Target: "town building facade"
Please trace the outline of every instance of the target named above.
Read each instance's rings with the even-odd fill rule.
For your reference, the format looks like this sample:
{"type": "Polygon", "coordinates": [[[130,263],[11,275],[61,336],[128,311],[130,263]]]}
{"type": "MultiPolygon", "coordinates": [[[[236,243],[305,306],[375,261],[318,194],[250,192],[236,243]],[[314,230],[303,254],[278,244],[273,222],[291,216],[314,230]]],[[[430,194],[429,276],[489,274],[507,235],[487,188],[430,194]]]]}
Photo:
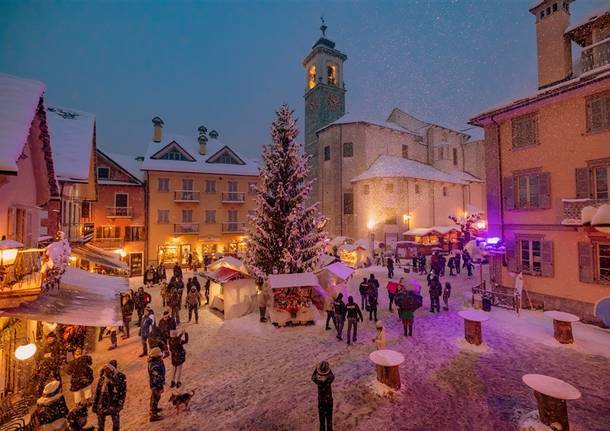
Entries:
{"type": "Polygon", "coordinates": [[[610,135],[610,76],[608,72],[610,38],[610,8],[595,14],[578,24],[570,25],[570,0],[540,0],[529,11],[536,16],[538,63],[538,92],[479,114],[471,119],[471,124],[483,127],[485,132],[487,199],[489,234],[504,239],[506,255],[493,257],[491,268],[492,281],[508,289],[514,285],[514,273],[524,273],[526,294],[533,305],[575,313],[585,320],[596,320],[594,309],[597,300],[610,295],[610,237],[600,229],[593,227],[582,210],[592,211],[608,201],[608,176],[610,161],[608,142],[610,135]],[[581,59],[572,67],[572,43],[581,47],[581,59]]]}
{"type": "Polygon", "coordinates": [[[177,262],[188,264],[189,256],[200,263],[205,256],[213,257],[225,254],[240,254],[245,252],[248,217],[255,208],[256,189],[258,181],[258,168],[256,164],[220,141],[216,131],[207,132],[206,127],[200,127],[196,136],[167,135],[162,132],[163,122],[156,116],[153,120],[153,140],[149,145],[142,166],[146,176],[147,215],[148,237],[146,259],[149,264],[163,263],[168,265],[177,262]]]}

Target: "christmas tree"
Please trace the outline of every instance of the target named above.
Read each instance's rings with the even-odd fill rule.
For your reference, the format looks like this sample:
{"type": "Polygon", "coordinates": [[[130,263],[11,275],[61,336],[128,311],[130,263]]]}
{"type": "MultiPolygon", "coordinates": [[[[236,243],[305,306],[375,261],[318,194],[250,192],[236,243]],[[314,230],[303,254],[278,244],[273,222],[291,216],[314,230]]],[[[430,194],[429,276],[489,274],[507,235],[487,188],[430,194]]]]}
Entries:
{"type": "Polygon", "coordinates": [[[313,181],[307,179],[309,167],[308,157],[302,153],[301,146],[295,142],[298,132],[293,114],[287,105],[282,105],[272,126],[272,144],[263,147],[262,158],[255,213],[250,217],[249,234],[250,238],[246,255],[246,264],[251,272],[260,280],[265,280],[270,273],[298,273],[312,270],[319,256],[323,250],[326,237],[322,229],[325,219],[320,213],[318,203],[311,205],[307,204],[313,181]]]}

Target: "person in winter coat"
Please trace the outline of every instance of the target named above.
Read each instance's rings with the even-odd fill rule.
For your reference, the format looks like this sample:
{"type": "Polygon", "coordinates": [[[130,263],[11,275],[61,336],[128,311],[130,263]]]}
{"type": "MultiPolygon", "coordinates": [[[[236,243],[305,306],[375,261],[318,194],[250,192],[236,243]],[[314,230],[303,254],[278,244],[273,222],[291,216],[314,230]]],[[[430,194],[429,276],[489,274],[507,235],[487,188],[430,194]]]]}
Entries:
{"type": "Polygon", "coordinates": [[[261,288],[259,288],[257,294],[257,303],[259,310],[259,321],[262,323],[267,322],[266,313],[267,306],[268,300],[268,296],[266,292],[261,288]]]}
{"type": "Polygon", "coordinates": [[[418,256],[417,254],[413,254],[411,264],[413,273],[417,273],[418,269],[418,256]]]}
{"type": "Polygon", "coordinates": [[[197,277],[196,276],[191,280],[193,280],[193,284],[196,288],[197,291],[200,295],[201,291],[201,285],[197,277]]]}
{"type": "Polygon", "coordinates": [[[165,266],[164,266],[161,262],[157,268],[157,271],[158,277],[160,281],[167,281],[167,278],[165,266]]]}
{"type": "Polygon", "coordinates": [[[324,310],[326,311],[326,315],[327,315],[325,328],[326,330],[330,330],[331,329],[329,325],[329,324],[332,319],[333,325],[337,330],[337,325],[335,317],[334,308],[334,300],[329,294],[324,300],[324,310]]]}
{"type": "Polygon", "coordinates": [[[195,319],[195,323],[198,324],[198,319],[199,317],[198,312],[201,302],[201,298],[200,294],[197,290],[195,285],[192,286],[186,298],[186,304],[188,308],[188,322],[191,322],[192,315],[194,312],[195,319]]]}
{"type": "Polygon", "coordinates": [[[143,287],[139,287],[135,294],[133,296],[134,305],[137,312],[138,318],[138,322],[142,321],[142,317],[144,314],[144,309],[150,304],[151,300],[151,296],[146,292],[145,292],[143,287]]]}
{"type": "Polygon", "coordinates": [[[162,306],[166,308],[168,300],[169,293],[169,289],[168,285],[166,281],[162,281],[161,284],[160,290],[160,294],[162,299],[162,306]]]}
{"type": "Polygon", "coordinates": [[[444,305],[444,310],[447,311],[449,310],[448,303],[451,293],[452,286],[449,282],[445,282],[445,284],[442,296],[444,305]]]}
{"type": "Polygon", "coordinates": [[[312,375],[312,381],[318,386],[318,409],[319,415],[320,431],[332,431],[332,419],[333,407],[332,384],[334,380],[334,376],[327,361],[323,361],[317,366],[312,375]]]}
{"type": "Polygon", "coordinates": [[[173,276],[177,278],[176,279],[183,276],[182,270],[181,266],[177,263],[176,263],[173,268],[173,276]]]}
{"type": "Polygon", "coordinates": [[[171,388],[180,388],[182,384],[181,382],[182,368],[186,358],[186,352],[183,346],[188,343],[189,338],[187,333],[178,329],[176,329],[171,331],[169,342],[169,347],[171,354],[172,371],[171,388]]]}
{"type": "Polygon", "coordinates": [[[61,346],[54,332],[50,332],[45,338],[45,342],[42,348],[38,351],[36,363],[39,364],[36,371],[37,395],[41,395],[47,383],[53,380],[61,381],[60,364],[61,366],[61,346]]]}
{"type": "Polygon", "coordinates": [[[39,431],[50,431],[66,429],[67,421],[66,417],[69,412],[64,395],[63,396],[61,382],[54,380],[45,385],[42,395],[37,401],[35,410],[32,416],[32,420],[39,431]]]}
{"type": "Polygon", "coordinates": [[[162,352],[159,348],[155,348],[150,351],[148,363],[149,386],[151,390],[150,407],[150,422],[158,421],[163,418],[159,415],[160,410],[158,404],[164,389],[166,375],[166,371],[162,356],[162,352]]]}
{"type": "Polygon", "coordinates": [[[420,255],[418,259],[418,262],[419,274],[424,274],[426,271],[426,256],[424,255],[420,255]]]}
{"type": "Polygon", "coordinates": [[[126,397],[127,388],[126,377],[123,373],[119,371],[117,361],[112,360],[102,368],[100,372],[100,377],[97,384],[92,410],[98,416],[98,430],[104,430],[106,416],[110,416],[112,421],[113,426],[112,431],[120,431],[120,413],[123,408],[126,397]]]}
{"type": "Polygon", "coordinates": [[[446,267],[447,261],[446,257],[444,255],[440,255],[439,258],[439,264],[440,276],[445,276],[446,267]]]}
{"type": "Polygon", "coordinates": [[[377,350],[382,350],[386,348],[385,332],[383,324],[381,321],[377,321],[376,324],[376,334],[374,338],[372,340],[375,344],[377,350]]]}
{"type": "Polygon", "coordinates": [[[359,291],[361,298],[361,305],[362,309],[367,309],[368,301],[368,297],[369,285],[368,281],[366,277],[364,277],[362,282],[360,283],[359,287],[359,291]]]}
{"type": "Polygon", "coordinates": [[[88,403],[80,403],[75,406],[67,415],[68,431],[95,431],[95,427],[91,426],[90,428],[86,426],[88,418],[88,403]]]}
{"type": "Polygon", "coordinates": [[[150,288],[154,284],[155,278],[155,271],[153,266],[152,265],[145,271],[143,279],[143,283],[145,287],[150,288]]]}
{"type": "Polygon", "coordinates": [[[140,331],[141,341],[143,349],[139,357],[143,357],[148,355],[148,340],[150,333],[150,329],[154,324],[153,320],[150,316],[150,312],[148,308],[145,308],[143,312],[144,314],[141,320],[140,325],[140,331]]]}
{"type": "Polygon", "coordinates": [[[171,289],[168,301],[168,305],[171,311],[171,316],[179,325],[180,321],[180,307],[181,309],[180,293],[177,287],[171,289]]]}
{"type": "Polygon", "coordinates": [[[89,355],[84,355],[80,348],[75,351],[75,358],[68,362],[65,368],[65,373],[71,377],[70,390],[73,394],[74,398],[74,404],[78,404],[91,398],[92,394],[91,385],[93,382],[94,378],[92,366],[92,357],[89,355]]]}
{"type": "Polygon", "coordinates": [[[348,296],[348,302],[346,306],[346,312],[348,324],[347,333],[347,345],[351,344],[352,341],[355,342],[357,341],[357,328],[358,320],[363,321],[363,316],[361,311],[358,305],[353,301],[353,296],[348,296]]]}
{"type": "Polygon", "coordinates": [[[169,311],[165,310],[162,317],[159,322],[158,325],[160,332],[164,340],[165,341],[169,340],[171,331],[177,328],[177,323],[174,318],[170,316],[169,311]]]}
{"type": "Polygon", "coordinates": [[[457,274],[459,275],[461,270],[461,257],[460,253],[458,253],[454,256],[455,264],[455,269],[457,274]]]}
{"type": "Polygon", "coordinates": [[[431,278],[430,283],[429,293],[430,297],[430,313],[435,311],[440,312],[440,297],[443,291],[441,283],[436,275],[431,278]]]}
{"type": "Polygon", "coordinates": [[[210,286],[211,282],[210,279],[207,279],[205,284],[204,287],[204,294],[206,301],[205,305],[209,305],[209,300],[210,286]]]}
{"type": "Polygon", "coordinates": [[[449,276],[454,276],[455,262],[455,257],[453,256],[449,258],[448,262],[448,266],[450,270],[450,272],[449,276]]]}
{"type": "Polygon", "coordinates": [[[394,274],[394,260],[390,257],[388,257],[387,260],[387,265],[388,277],[389,279],[393,278],[394,274]]]}
{"type": "Polygon", "coordinates": [[[377,291],[374,289],[372,289],[369,294],[368,297],[369,320],[370,321],[374,319],[375,322],[377,322],[377,314],[378,302],[377,291]]]}
{"type": "Polygon", "coordinates": [[[121,295],[122,306],[121,307],[122,311],[123,329],[124,333],[122,338],[125,339],[129,338],[130,334],[130,323],[132,319],[134,308],[135,310],[135,305],[130,293],[125,293],[127,294],[121,295]]]}
{"type": "Polygon", "coordinates": [[[334,303],[334,312],[336,324],[337,334],[336,338],[339,340],[342,340],[342,333],[345,321],[346,313],[347,312],[345,303],[343,301],[343,294],[339,293],[334,303]]]}

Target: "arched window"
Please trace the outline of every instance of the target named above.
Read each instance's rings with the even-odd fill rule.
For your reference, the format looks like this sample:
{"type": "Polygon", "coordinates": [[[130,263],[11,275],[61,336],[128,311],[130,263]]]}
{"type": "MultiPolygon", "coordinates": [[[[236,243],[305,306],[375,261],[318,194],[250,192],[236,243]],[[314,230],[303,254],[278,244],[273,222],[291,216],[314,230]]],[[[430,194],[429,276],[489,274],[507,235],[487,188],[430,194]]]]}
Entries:
{"type": "Polygon", "coordinates": [[[316,65],[314,64],[315,65],[311,65],[308,71],[308,89],[312,89],[316,84],[316,65]]]}
{"type": "Polygon", "coordinates": [[[337,65],[335,64],[328,64],[327,67],[327,83],[330,85],[337,85],[337,65]]]}

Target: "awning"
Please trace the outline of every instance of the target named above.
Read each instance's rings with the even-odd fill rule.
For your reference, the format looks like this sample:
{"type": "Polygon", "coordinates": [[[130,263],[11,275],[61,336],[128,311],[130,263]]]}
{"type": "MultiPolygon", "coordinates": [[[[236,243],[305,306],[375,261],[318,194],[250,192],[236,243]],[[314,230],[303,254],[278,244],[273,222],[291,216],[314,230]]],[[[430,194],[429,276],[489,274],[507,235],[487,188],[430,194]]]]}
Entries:
{"type": "Polygon", "coordinates": [[[280,288],[303,287],[312,287],[320,285],[315,274],[311,272],[306,272],[304,273],[280,274],[270,274],[268,280],[269,286],[273,289],[280,288]]]}
{"type": "Polygon", "coordinates": [[[74,268],[68,267],[62,277],[58,293],[47,293],[40,296],[37,300],[21,304],[18,308],[6,309],[0,312],[2,316],[59,323],[101,327],[121,324],[121,315],[119,293],[129,290],[128,280],[123,277],[104,276],[74,268]]]}
{"type": "Polygon", "coordinates": [[[120,260],[117,253],[107,251],[89,244],[80,244],[82,245],[77,245],[72,248],[72,254],[96,264],[108,267],[112,269],[121,270],[128,270],[128,265],[120,260]]]}
{"type": "Polygon", "coordinates": [[[232,280],[236,278],[243,277],[251,278],[248,274],[242,271],[227,267],[221,267],[215,271],[211,271],[200,273],[205,277],[222,284],[232,280]]]}

